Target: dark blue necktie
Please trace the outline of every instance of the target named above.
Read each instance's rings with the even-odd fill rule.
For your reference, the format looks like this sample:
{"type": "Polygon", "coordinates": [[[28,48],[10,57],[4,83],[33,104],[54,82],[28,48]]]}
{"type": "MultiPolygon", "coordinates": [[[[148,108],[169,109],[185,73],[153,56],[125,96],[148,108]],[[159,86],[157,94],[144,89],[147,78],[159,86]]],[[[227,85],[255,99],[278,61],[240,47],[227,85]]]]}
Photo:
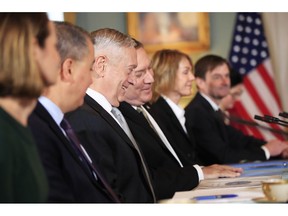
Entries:
{"type": "Polygon", "coordinates": [[[121,201],[120,200],[115,193],[108,183],[101,174],[92,162],[90,158],[85,150],[81,144],[74,131],[71,126],[67,120],[63,118],[63,119],[60,124],[63,129],[65,132],[73,148],[76,152],[79,158],[86,167],[91,171],[94,178],[102,183],[107,192],[114,201],[119,203],[121,201]]]}

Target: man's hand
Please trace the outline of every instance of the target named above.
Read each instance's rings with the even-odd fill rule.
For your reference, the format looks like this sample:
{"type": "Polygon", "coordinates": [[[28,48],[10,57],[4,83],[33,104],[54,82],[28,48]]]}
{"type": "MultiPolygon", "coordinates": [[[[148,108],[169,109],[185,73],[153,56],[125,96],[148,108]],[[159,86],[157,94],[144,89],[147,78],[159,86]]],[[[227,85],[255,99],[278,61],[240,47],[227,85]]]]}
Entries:
{"type": "Polygon", "coordinates": [[[288,146],[287,141],[283,141],[276,139],[270,141],[264,145],[268,150],[269,151],[271,156],[277,156],[281,154],[288,146]]]}
{"type": "Polygon", "coordinates": [[[288,159],[288,148],[284,149],[281,156],[283,157],[281,158],[288,159]]]}
{"type": "Polygon", "coordinates": [[[204,175],[204,179],[210,179],[222,177],[236,177],[240,176],[243,171],[243,169],[241,168],[237,168],[231,167],[231,166],[214,164],[214,165],[203,167],[202,170],[204,175]]]}

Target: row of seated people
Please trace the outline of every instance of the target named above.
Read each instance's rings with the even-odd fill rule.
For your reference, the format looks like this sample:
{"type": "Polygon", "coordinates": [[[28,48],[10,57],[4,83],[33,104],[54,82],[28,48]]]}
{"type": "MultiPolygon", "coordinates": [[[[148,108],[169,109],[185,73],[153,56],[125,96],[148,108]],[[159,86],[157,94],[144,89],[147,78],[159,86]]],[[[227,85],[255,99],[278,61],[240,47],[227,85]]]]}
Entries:
{"type": "MultiPolygon", "coordinates": [[[[133,106],[141,105],[141,93],[152,95],[152,88],[153,78],[149,59],[143,47],[135,48],[137,44],[132,38],[114,29],[104,28],[91,33],[94,48],[91,52],[92,43],[89,42],[85,52],[79,52],[81,47],[77,48],[77,54],[84,54],[81,61],[77,60],[71,64],[72,54],[66,55],[74,50],[70,46],[66,48],[65,56],[61,56],[62,64],[57,83],[49,88],[40,98],[35,110],[29,119],[29,125],[36,139],[40,154],[50,185],[48,200],[52,202],[114,202],[137,203],[151,203],[172,197],[176,191],[190,190],[196,187],[202,178],[235,177],[240,175],[242,169],[219,165],[200,167],[191,160],[179,162],[152,129],[145,127],[146,119],[130,105],[126,108],[130,97],[136,101],[140,100],[140,104],[130,102],[133,106]],[[81,148],[84,153],[82,163],[77,159],[77,155],[71,146],[71,139],[62,123],[63,116],[71,125],[78,139],[77,143],[81,143],[81,148]],[[137,117],[131,117],[139,125],[132,125],[127,116],[130,112],[137,117]],[[148,85],[142,83],[148,78],[148,85]],[[92,71],[92,81],[86,77],[91,76],[92,71]],[[122,112],[125,118],[119,118],[122,112]],[[130,128],[130,132],[125,129],[130,128]],[[152,81],[149,81],[151,75],[152,81]]],[[[75,46],[68,36],[72,37],[77,36],[75,32],[69,34],[64,32],[74,28],[74,26],[57,24],[56,29],[62,32],[57,37],[64,37],[60,41],[71,41],[71,46],[75,46]]],[[[151,99],[147,97],[145,102],[151,99]]]]}
{"type": "MultiPolygon", "coordinates": [[[[35,140],[41,163],[37,159],[36,154],[30,162],[37,168],[26,172],[27,168],[21,170],[24,181],[13,182],[18,188],[5,187],[9,183],[3,184],[2,202],[43,202],[130,203],[154,203],[162,199],[170,198],[178,191],[190,190],[196,187],[202,179],[225,177],[236,177],[241,175],[242,169],[220,164],[228,162],[211,160],[218,157],[208,156],[208,163],[200,152],[200,133],[195,127],[200,120],[192,120],[193,112],[187,109],[185,113],[177,104],[180,98],[191,93],[191,86],[194,79],[192,60],[188,56],[176,50],[161,50],[154,55],[151,62],[141,43],[116,30],[107,28],[96,30],[90,34],[79,27],[68,23],[56,22],[57,50],[60,56],[60,65],[53,81],[46,85],[45,89],[27,123],[35,140]],[[146,106],[157,93],[152,105],[146,106]],[[48,181],[48,186],[45,190],[45,177],[48,181]],[[43,165],[45,176],[41,171],[41,164],[43,165]],[[34,178],[34,185],[30,182],[34,178]],[[190,121],[196,121],[195,125],[190,121]],[[38,186],[42,183],[43,187],[38,186]]],[[[223,94],[229,86],[229,68],[219,71],[218,65],[214,68],[209,68],[206,79],[201,78],[198,83],[197,62],[195,68],[196,83],[200,91],[203,86],[203,95],[207,94],[204,81],[209,81],[208,85],[213,86],[211,74],[227,79],[228,87],[216,79],[223,94]]],[[[264,152],[261,159],[265,160],[272,156],[280,155],[288,147],[284,142],[276,141],[266,144],[262,141],[257,147],[264,152]]],[[[253,160],[258,158],[248,158],[242,154],[244,158],[253,160]]],[[[220,63],[221,69],[227,64],[220,63]]],[[[52,66],[52,62],[42,67],[52,66]]],[[[209,130],[208,137],[213,131],[209,130]]]]}

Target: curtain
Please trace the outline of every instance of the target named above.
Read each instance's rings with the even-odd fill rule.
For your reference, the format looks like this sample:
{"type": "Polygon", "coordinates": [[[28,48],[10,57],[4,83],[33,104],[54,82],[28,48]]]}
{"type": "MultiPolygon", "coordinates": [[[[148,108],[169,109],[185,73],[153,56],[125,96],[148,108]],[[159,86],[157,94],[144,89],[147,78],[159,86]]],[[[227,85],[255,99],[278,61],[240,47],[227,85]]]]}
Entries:
{"type": "Polygon", "coordinates": [[[288,86],[287,88],[288,82],[288,23],[287,25],[288,19],[288,13],[263,13],[263,21],[266,35],[269,46],[271,61],[272,59],[272,64],[275,74],[275,80],[277,89],[282,102],[283,110],[284,111],[288,112],[288,86]]]}

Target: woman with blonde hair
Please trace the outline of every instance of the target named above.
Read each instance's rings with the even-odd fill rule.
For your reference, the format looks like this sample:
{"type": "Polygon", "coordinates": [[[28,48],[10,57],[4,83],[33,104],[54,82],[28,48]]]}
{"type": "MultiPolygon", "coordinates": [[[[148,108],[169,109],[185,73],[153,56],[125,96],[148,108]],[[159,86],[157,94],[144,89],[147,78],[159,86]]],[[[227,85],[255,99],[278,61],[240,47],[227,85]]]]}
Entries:
{"type": "Polygon", "coordinates": [[[170,50],[164,49],[156,52],[152,57],[151,66],[154,72],[153,97],[151,103],[151,107],[150,111],[152,115],[158,123],[175,150],[182,160],[187,160],[193,163],[197,163],[201,162],[197,159],[195,150],[193,134],[187,134],[185,123],[184,109],[179,104],[180,100],[183,96],[187,96],[191,95],[192,88],[192,84],[195,78],[193,74],[193,64],[191,58],[186,54],[177,50],[170,50]]]}
{"type": "Polygon", "coordinates": [[[59,55],[56,49],[56,33],[54,24],[48,18],[46,13],[0,13],[0,170],[1,174],[0,183],[0,202],[46,202],[48,189],[46,177],[44,173],[32,135],[27,125],[28,118],[35,106],[38,98],[46,87],[53,84],[56,80],[56,75],[59,68],[59,55]]]}

